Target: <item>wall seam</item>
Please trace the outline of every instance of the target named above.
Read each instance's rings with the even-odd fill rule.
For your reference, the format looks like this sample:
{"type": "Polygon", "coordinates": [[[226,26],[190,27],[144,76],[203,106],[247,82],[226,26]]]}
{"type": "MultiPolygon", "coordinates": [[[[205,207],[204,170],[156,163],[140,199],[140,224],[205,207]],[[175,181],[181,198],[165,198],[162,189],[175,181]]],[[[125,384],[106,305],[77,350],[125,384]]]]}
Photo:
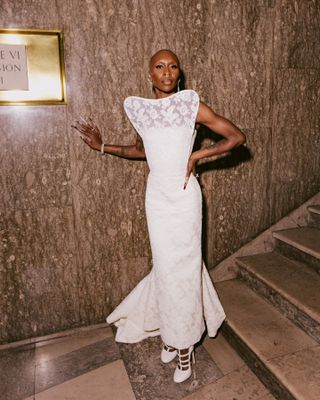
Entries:
{"type": "Polygon", "coordinates": [[[275,72],[274,63],[274,40],[275,28],[274,24],[275,18],[275,7],[270,8],[272,16],[271,21],[272,26],[271,29],[271,44],[270,77],[270,90],[269,94],[270,120],[270,172],[271,170],[270,178],[267,182],[267,189],[268,207],[269,213],[268,217],[269,221],[268,222],[268,226],[271,226],[273,221],[273,209],[274,205],[272,188],[273,186],[273,177],[274,165],[273,160],[274,154],[273,150],[274,120],[274,70],[275,72]]]}

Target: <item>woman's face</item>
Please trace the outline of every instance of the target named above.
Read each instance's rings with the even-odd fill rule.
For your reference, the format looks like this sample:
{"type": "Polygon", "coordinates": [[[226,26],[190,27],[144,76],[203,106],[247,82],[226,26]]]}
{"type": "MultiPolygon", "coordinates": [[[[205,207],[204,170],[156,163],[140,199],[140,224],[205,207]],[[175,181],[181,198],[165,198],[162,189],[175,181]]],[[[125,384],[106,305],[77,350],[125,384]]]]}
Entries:
{"type": "Polygon", "coordinates": [[[179,61],[175,54],[169,51],[160,51],[151,58],[150,62],[149,79],[152,81],[156,96],[157,97],[165,97],[169,95],[175,91],[178,84],[180,73],[179,61]]]}

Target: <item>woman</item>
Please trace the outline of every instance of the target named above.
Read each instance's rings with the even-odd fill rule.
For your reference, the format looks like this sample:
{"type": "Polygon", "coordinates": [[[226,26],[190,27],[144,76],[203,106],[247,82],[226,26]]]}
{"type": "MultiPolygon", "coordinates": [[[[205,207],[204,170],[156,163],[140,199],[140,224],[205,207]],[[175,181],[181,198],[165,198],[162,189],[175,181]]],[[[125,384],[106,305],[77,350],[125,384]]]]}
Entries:
{"type": "Polygon", "coordinates": [[[75,126],[85,143],[95,150],[126,158],[147,159],[150,170],[146,193],[146,212],[152,253],[153,267],[151,271],[107,318],[107,323],[115,323],[118,328],[116,338],[120,342],[133,343],[150,336],[161,335],[163,342],[161,357],[162,362],[167,363],[171,361],[178,355],[178,364],[173,376],[176,383],[183,382],[191,376],[191,360],[195,344],[200,340],[205,328],[205,319],[209,336],[214,336],[224,319],[225,315],[201,256],[201,239],[202,201],[200,187],[194,175],[198,160],[222,154],[243,143],[245,138],[242,132],[228,120],[218,115],[208,106],[200,101],[197,93],[192,90],[179,91],[180,65],[177,56],[169,50],[159,50],[150,60],[149,77],[156,99],[148,99],[132,96],[126,99],[124,105],[126,113],[137,132],[136,144],[128,146],[120,146],[103,144],[99,128],[91,121],[78,122],[75,126]],[[223,136],[222,140],[212,146],[192,152],[196,124],[203,124],[213,131],[223,136]]]}

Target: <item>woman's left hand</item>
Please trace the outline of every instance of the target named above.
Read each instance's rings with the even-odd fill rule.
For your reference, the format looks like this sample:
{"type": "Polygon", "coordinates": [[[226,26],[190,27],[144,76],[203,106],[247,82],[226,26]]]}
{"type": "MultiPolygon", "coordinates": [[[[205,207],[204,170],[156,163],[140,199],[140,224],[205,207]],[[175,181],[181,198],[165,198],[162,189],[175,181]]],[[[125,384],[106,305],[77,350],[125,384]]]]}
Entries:
{"type": "Polygon", "coordinates": [[[183,189],[185,190],[187,186],[190,176],[192,173],[195,177],[196,175],[196,167],[197,161],[193,156],[193,154],[192,153],[189,159],[187,167],[186,176],[183,189]]]}

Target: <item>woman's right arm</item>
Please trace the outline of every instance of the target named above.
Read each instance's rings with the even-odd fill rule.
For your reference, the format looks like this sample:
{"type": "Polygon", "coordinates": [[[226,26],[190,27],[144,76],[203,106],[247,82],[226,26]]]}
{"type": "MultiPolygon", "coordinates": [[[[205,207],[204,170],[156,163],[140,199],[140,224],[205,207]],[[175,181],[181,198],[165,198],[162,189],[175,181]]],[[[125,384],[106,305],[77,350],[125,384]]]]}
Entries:
{"type": "MultiPolygon", "coordinates": [[[[145,159],[146,157],[142,139],[137,133],[137,135],[135,144],[129,145],[114,145],[104,144],[104,149],[103,149],[105,153],[128,159],[145,159]]],[[[103,141],[102,140],[100,131],[98,127],[91,121],[82,123],[78,121],[75,125],[72,125],[79,133],[83,141],[91,148],[98,151],[101,151],[103,141]]]]}
{"type": "MultiPolygon", "coordinates": [[[[146,158],[143,143],[141,138],[137,133],[136,142],[136,143],[132,145],[114,145],[104,144],[104,151],[105,153],[114,155],[119,157],[131,159],[144,159],[146,158]]],[[[100,148],[96,149],[101,151],[101,147],[102,143],[101,143],[100,148]]]]}

